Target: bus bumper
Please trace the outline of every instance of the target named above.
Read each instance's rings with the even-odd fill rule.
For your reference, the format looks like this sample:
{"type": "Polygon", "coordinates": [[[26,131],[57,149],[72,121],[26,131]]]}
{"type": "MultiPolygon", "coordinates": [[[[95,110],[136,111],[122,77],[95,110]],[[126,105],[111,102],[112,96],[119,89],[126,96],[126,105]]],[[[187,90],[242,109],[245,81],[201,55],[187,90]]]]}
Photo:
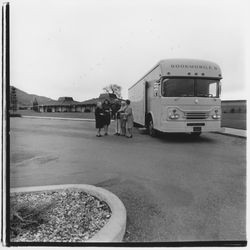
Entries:
{"type": "Polygon", "coordinates": [[[191,121],[184,121],[186,122],[180,121],[169,121],[162,123],[161,127],[158,130],[162,132],[177,133],[182,133],[201,132],[217,132],[221,131],[221,121],[217,121],[211,120],[212,121],[197,120],[193,120],[191,121]]]}

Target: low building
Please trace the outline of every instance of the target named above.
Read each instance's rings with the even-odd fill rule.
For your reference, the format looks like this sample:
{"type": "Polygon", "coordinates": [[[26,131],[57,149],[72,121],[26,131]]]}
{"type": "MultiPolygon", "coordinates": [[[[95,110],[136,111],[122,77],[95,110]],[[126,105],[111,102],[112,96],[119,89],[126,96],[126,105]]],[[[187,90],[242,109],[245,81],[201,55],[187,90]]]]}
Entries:
{"type": "Polygon", "coordinates": [[[117,98],[115,94],[105,93],[100,95],[98,98],[94,98],[81,102],[74,101],[72,97],[61,97],[56,101],[49,101],[49,102],[42,105],[38,105],[38,108],[39,112],[94,112],[97,102],[104,102],[105,99],[107,99],[112,103],[116,100],[117,100],[121,101],[122,99],[117,98]]]}
{"type": "Polygon", "coordinates": [[[246,113],[246,100],[224,100],[226,101],[222,101],[222,112],[225,113],[246,113]]]}
{"type": "Polygon", "coordinates": [[[76,112],[77,108],[76,108],[79,103],[81,102],[74,101],[72,97],[61,97],[56,101],[49,101],[49,102],[42,105],[38,105],[39,111],[40,112],[76,112]]]}

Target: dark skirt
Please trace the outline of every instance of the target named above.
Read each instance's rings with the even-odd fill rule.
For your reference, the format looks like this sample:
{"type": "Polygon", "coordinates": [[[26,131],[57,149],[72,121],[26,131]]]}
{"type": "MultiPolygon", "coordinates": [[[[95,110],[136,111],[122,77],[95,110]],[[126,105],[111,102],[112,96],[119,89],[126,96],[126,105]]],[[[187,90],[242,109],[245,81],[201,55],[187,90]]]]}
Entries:
{"type": "Polygon", "coordinates": [[[95,118],[96,124],[96,128],[101,129],[99,128],[103,128],[104,124],[104,119],[103,110],[104,109],[97,107],[95,111],[95,118]]]}
{"type": "Polygon", "coordinates": [[[106,113],[103,118],[104,125],[105,125],[109,126],[110,124],[111,116],[110,118],[110,113],[106,113]]]}
{"type": "Polygon", "coordinates": [[[96,127],[97,129],[102,128],[103,128],[104,124],[104,117],[96,117],[95,122],[96,120],[96,127]]]}

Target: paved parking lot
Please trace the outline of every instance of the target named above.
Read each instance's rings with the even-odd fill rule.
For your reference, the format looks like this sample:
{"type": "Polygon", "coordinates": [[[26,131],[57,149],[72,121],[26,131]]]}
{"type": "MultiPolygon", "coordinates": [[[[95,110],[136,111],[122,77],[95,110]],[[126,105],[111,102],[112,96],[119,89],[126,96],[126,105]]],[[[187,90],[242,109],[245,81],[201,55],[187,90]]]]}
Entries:
{"type": "Polygon", "coordinates": [[[135,129],[134,139],[114,136],[110,136],[99,138],[95,136],[94,122],[55,120],[19,118],[11,118],[10,144],[11,143],[10,160],[11,187],[80,183],[91,184],[105,188],[113,192],[123,201],[128,213],[127,230],[124,241],[131,242],[159,241],[234,240],[246,240],[246,139],[210,133],[204,134],[199,138],[194,138],[189,135],[167,135],[156,138],[152,138],[135,129]]]}

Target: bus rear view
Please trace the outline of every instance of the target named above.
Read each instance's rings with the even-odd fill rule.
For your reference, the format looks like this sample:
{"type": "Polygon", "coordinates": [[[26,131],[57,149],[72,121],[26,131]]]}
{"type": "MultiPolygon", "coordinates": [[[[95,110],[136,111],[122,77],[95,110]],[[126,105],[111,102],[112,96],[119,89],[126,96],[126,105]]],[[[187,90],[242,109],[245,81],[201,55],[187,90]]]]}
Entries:
{"type": "Polygon", "coordinates": [[[169,59],[161,61],[129,89],[129,95],[133,108],[135,122],[148,128],[149,133],[152,135],[157,131],[174,133],[183,132],[191,133],[195,135],[199,135],[203,132],[218,131],[221,129],[221,107],[220,92],[221,86],[220,81],[222,78],[220,67],[216,64],[212,62],[200,60],[182,59],[169,59]]]}

